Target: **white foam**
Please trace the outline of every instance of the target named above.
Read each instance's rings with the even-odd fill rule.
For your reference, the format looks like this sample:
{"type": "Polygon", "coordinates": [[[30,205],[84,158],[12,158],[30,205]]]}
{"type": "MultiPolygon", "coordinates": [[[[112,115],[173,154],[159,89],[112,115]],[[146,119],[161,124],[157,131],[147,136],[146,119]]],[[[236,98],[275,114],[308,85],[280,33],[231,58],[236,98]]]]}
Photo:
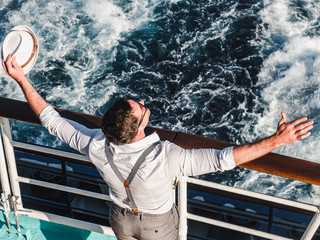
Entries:
{"type": "MultiPolygon", "coordinates": [[[[21,9],[8,13],[9,23],[13,26],[23,23],[31,27],[37,34],[40,44],[40,48],[39,57],[33,72],[48,72],[56,69],[55,62],[64,65],[64,69],[59,69],[71,77],[71,82],[66,82],[67,86],[60,80],[61,85],[45,90],[48,96],[48,101],[60,98],[64,102],[69,104],[56,107],[59,107],[80,110],[93,114],[99,107],[103,105],[109,100],[111,95],[118,91],[111,72],[107,77],[103,68],[114,61],[116,53],[116,47],[123,34],[136,28],[152,17],[149,12],[151,3],[143,0],[131,1],[121,7],[117,2],[97,0],[67,2],[60,0],[50,1],[52,2],[30,0],[23,3],[21,9]],[[93,87],[91,82],[102,76],[106,77],[105,80],[97,82],[93,87]],[[67,60],[71,54],[73,60],[67,60]]],[[[23,93],[16,86],[11,84],[6,86],[5,91],[8,97],[23,99],[23,93]]],[[[46,80],[56,82],[56,79],[50,79],[46,80]]]]}
{"type": "Polygon", "coordinates": [[[96,22],[92,25],[96,28],[99,28],[100,30],[98,37],[97,36],[98,43],[106,48],[110,48],[114,46],[119,38],[121,33],[126,32],[134,28],[134,24],[131,22],[129,17],[125,14],[121,8],[117,6],[113,3],[108,1],[96,0],[89,0],[85,5],[84,10],[88,15],[91,18],[96,22]]]}
{"type": "MultiPolygon", "coordinates": [[[[29,26],[37,33],[40,43],[40,54],[34,70],[42,73],[55,69],[55,64],[47,64],[56,61],[62,62],[67,75],[71,77],[71,83],[67,86],[62,83],[49,89],[45,89],[49,101],[60,99],[68,104],[55,107],[78,110],[88,113],[95,113],[98,108],[106,103],[114,93],[119,91],[112,73],[106,74],[105,69],[115,59],[117,42],[128,32],[153,19],[152,10],[157,4],[157,0],[150,1],[144,0],[128,1],[127,6],[119,6],[115,2],[99,0],[85,0],[68,1],[56,0],[48,2],[44,0],[28,0],[23,3],[21,9],[8,13],[8,31],[13,25],[25,24],[29,26]],[[76,52],[77,61],[67,60],[66,56],[76,52]],[[93,85],[89,83],[102,76],[105,78],[93,85]],[[84,25],[81,21],[88,21],[84,25]]],[[[280,49],[272,54],[264,61],[258,84],[266,87],[262,94],[263,101],[267,104],[256,102],[270,108],[261,115],[252,115],[250,119],[258,118],[253,135],[250,129],[252,122],[248,122],[243,131],[244,137],[249,141],[273,134],[280,119],[280,111],[286,111],[289,121],[302,115],[311,115],[315,112],[320,111],[319,90],[320,69],[319,38],[308,36],[319,16],[319,1],[304,1],[310,13],[309,18],[297,19],[287,0],[267,0],[263,2],[265,7],[261,12],[261,17],[265,27],[259,43],[262,51],[272,49],[276,35],[286,43],[280,49]],[[313,89],[314,95],[303,94],[309,89],[313,89]]],[[[189,53],[198,42],[204,42],[219,38],[224,40],[230,24],[226,19],[237,14],[247,14],[243,11],[236,11],[236,4],[228,11],[224,12],[218,20],[213,22],[211,28],[206,31],[197,33],[194,37],[182,45],[180,51],[173,52],[174,57],[188,61],[189,53]]],[[[274,176],[270,177],[262,173],[252,172],[244,177],[245,181],[236,183],[239,187],[269,194],[280,194],[282,190],[287,197],[290,188],[285,188],[287,181],[274,176]]],[[[312,132],[312,136],[306,141],[299,142],[278,150],[282,153],[316,161],[320,150],[320,129],[316,127],[312,132]]],[[[197,90],[202,80],[198,78],[199,82],[185,85],[178,95],[176,106],[181,108],[196,109],[194,98],[201,97],[202,92],[197,90]]],[[[13,82],[2,81],[0,89],[10,98],[25,99],[19,87],[13,82]]],[[[233,123],[230,114],[226,113],[220,122],[212,124],[209,129],[226,125],[232,130],[233,123]]],[[[174,128],[182,130],[191,129],[178,119],[176,123],[167,123],[169,128],[174,128]]],[[[308,200],[320,195],[319,189],[314,187],[310,195],[300,196],[308,200]]],[[[219,88],[211,92],[212,96],[218,95],[229,89],[219,88]]],[[[45,142],[46,136],[41,135],[33,141],[45,142]]],[[[239,107],[247,116],[245,101],[239,107]]],[[[232,67],[222,66],[222,71],[233,71],[232,67]]],[[[59,143],[50,140],[50,144],[59,145],[59,143]]],[[[189,115],[185,114],[183,120],[188,119],[189,115]]],[[[174,4],[180,0],[170,0],[174,4]]],[[[208,79],[208,83],[214,80],[208,79]]]]}
{"type": "Polygon", "coordinates": [[[304,202],[309,204],[320,205],[320,198],[317,196],[320,196],[320,186],[313,185],[297,181],[293,181],[289,179],[273,175],[269,175],[261,172],[250,171],[243,179],[235,184],[235,187],[269,195],[292,200],[297,201],[304,202]]]}
{"type": "MultiPolygon", "coordinates": [[[[271,1],[267,0],[263,2],[265,7],[260,13],[263,22],[262,27],[263,31],[259,32],[260,36],[253,44],[259,44],[262,52],[274,51],[264,60],[257,85],[262,88],[261,99],[256,104],[266,110],[262,114],[256,115],[257,119],[253,134],[248,127],[243,132],[245,139],[251,141],[274,134],[277,129],[278,122],[281,118],[281,111],[286,112],[288,117],[287,123],[301,116],[307,116],[316,122],[309,138],[280,148],[274,152],[320,163],[319,157],[320,151],[320,127],[317,123],[320,119],[320,36],[313,34],[313,29],[320,16],[319,9],[320,1],[303,1],[304,7],[309,14],[305,17],[299,14],[298,10],[293,9],[292,2],[287,0],[271,1]]],[[[296,200],[308,203],[319,204],[320,187],[254,171],[250,171],[242,180],[236,183],[237,187],[262,193],[296,200]]]]}
{"type": "Polygon", "coordinates": [[[314,22],[316,22],[319,15],[319,11],[320,3],[316,1],[302,1],[307,6],[303,7],[309,12],[309,16],[302,16],[295,11],[290,5],[292,1],[284,0],[276,0],[278,1],[270,0],[264,0],[264,9],[260,13],[262,19],[265,24],[268,24],[268,35],[271,36],[272,34],[281,35],[285,36],[289,38],[299,35],[310,28],[314,22]]]}
{"type": "Polygon", "coordinates": [[[149,1],[132,1],[128,2],[125,6],[119,7],[115,2],[99,0],[90,0],[85,3],[84,10],[95,22],[94,25],[97,28],[101,29],[100,35],[101,39],[99,39],[101,44],[106,47],[107,47],[116,43],[112,41],[115,41],[121,38],[121,34],[129,31],[133,29],[138,28],[141,24],[149,19],[148,15],[149,11],[147,7],[149,1]]]}
{"type": "MultiPolygon", "coordinates": [[[[263,68],[259,76],[260,80],[260,84],[269,84],[264,89],[262,96],[268,105],[268,110],[258,122],[256,129],[258,134],[272,134],[275,130],[276,125],[280,118],[280,112],[283,111],[287,113],[289,121],[302,116],[312,116],[313,120],[320,120],[319,116],[314,113],[320,113],[320,104],[318,103],[320,88],[320,38],[300,37],[295,37],[286,44],[283,49],[277,51],[268,58],[264,63],[263,68]]],[[[301,142],[290,145],[279,151],[293,156],[314,161],[319,161],[316,156],[320,153],[320,149],[317,143],[320,137],[320,129],[316,126],[312,131],[312,137],[301,142]]]]}
{"type": "MultiPolygon", "coordinates": [[[[320,36],[310,36],[313,27],[320,15],[315,9],[319,9],[320,1],[303,1],[303,9],[309,13],[305,16],[301,15],[298,8],[295,9],[292,3],[286,0],[272,1],[266,0],[264,3],[265,7],[260,13],[263,22],[264,30],[262,35],[267,38],[262,47],[262,51],[272,49],[272,44],[278,44],[276,36],[280,36],[284,43],[263,62],[263,66],[258,76],[259,80],[258,85],[263,86],[262,96],[264,103],[259,103],[268,108],[259,119],[255,127],[255,137],[260,136],[267,136],[273,134],[276,130],[277,124],[281,117],[280,112],[287,112],[288,122],[302,116],[308,116],[316,122],[320,119],[319,115],[320,111],[319,105],[320,67],[320,36]]],[[[316,125],[312,131],[312,136],[302,141],[280,148],[276,152],[313,161],[319,161],[317,157],[320,153],[319,143],[320,133],[320,127],[316,125]]],[[[253,137],[248,136],[248,139],[253,137]]]]}
{"type": "Polygon", "coordinates": [[[11,1],[12,0],[0,0],[0,10],[2,10],[6,8],[11,1]]]}

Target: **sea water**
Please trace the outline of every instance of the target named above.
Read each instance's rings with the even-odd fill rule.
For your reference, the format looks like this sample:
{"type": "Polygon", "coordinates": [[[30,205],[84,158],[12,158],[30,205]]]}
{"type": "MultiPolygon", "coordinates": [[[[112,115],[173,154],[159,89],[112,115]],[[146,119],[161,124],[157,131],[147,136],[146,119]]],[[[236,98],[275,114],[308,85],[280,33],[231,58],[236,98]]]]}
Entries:
{"type": "MultiPolygon", "coordinates": [[[[275,150],[279,153],[319,163],[320,147],[320,96],[320,0],[127,0],[77,0],[73,1],[59,0],[0,0],[0,39],[4,37],[12,27],[23,24],[29,26],[37,34],[40,45],[39,57],[34,68],[27,76],[34,86],[47,101],[55,107],[101,116],[120,96],[128,95],[144,100],[151,111],[150,125],[171,130],[187,132],[237,144],[254,141],[273,134],[276,130],[282,111],[286,113],[289,121],[305,115],[316,122],[310,138],[275,150]]],[[[320,205],[320,187],[244,169],[237,168],[230,171],[205,175],[204,179],[272,195],[320,205]]],[[[41,128],[21,123],[12,123],[14,138],[56,147],[61,146],[61,142],[50,136],[41,128]]],[[[24,100],[24,96],[18,85],[1,70],[0,91],[2,97],[24,100]]]]}

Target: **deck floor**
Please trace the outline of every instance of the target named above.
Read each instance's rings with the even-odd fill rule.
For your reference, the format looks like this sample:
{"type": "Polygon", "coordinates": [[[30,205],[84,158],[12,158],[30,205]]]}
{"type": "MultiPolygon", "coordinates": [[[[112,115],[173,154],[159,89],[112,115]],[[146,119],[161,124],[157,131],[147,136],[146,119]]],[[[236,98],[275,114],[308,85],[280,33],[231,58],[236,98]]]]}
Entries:
{"type": "Polygon", "coordinates": [[[19,216],[20,226],[20,233],[17,232],[17,228],[15,220],[12,213],[10,213],[10,217],[11,229],[9,230],[4,216],[3,211],[0,211],[0,240],[62,240],[60,239],[69,240],[116,240],[115,236],[110,236],[95,232],[91,232],[86,230],[75,228],[63,225],[36,219],[24,216],[19,216]]]}

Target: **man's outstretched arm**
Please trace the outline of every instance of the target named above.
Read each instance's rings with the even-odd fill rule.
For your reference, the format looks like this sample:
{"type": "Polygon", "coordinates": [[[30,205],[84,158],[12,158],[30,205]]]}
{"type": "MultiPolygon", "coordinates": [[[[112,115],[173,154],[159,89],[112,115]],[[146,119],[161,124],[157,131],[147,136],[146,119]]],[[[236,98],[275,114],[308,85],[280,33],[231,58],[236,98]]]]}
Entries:
{"type": "Polygon", "coordinates": [[[38,93],[33,87],[29,81],[25,76],[23,70],[18,64],[16,61],[16,58],[9,55],[6,61],[2,60],[2,64],[7,74],[11,76],[14,80],[15,79],[22,89],[27,100],[30,106],[37,116],[39,116],[43,109],[48,106],[48,104],[38,93]]]}
{"type": "Polygon", "coordinates": [[[52,135],[57,136],[63,141],[68,144],[73,148],[82,153],[88,155],[88,147],[92,137],[93,136],[100,133],[102,131],[99,129],[89,129],[82,125],[70,120],[68,120],[62,117],[51,107],[45,108],[50,105],[43,99],[33,87],[29,81],[25,76],[23,70],[17,63],[14,56],[12,59],[11,54],[6,61],[2,61],[2,64],[7,74],[16,80],[21,87],[30,106],[37,116],[39,117],[42,124],[52,135]]]}
{"type": "Polygon", "coordinates": [[[300,140],[307,138],[312,133],[308,132],[313,128],[313,121],[306,122],[308,118],[304,117],[295,120],[287,124],[286,121],[287,117],[285,113],[282,113],[282,118],[279,122],[277,132],[273,135],[269,137],[254,143],[234,147],[233,151],[233,155],[235,162],[237,166],[244,163],[251,161],[260,157],[266,154],[283,145],[289,144],[294,142],[300,140]]]}

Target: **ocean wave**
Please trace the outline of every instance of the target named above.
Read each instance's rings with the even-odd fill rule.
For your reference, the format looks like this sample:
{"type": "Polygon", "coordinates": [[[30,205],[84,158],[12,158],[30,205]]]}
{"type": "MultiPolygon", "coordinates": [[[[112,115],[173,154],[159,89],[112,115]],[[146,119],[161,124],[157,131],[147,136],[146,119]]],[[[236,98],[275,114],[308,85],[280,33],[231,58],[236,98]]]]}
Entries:
{"type": "MultiPolygon", "coordinates": [[[[28,76],[44,98],[56,107],[102,116],[105,111],[119,96],[130,95],[145,100],[152,112],[151,125],[177,131],[184,131],[238,144],[251,142],[274,133],[282,110],[288,114],[289,120],[305,115],[317,122],[319,118],[319,86],[320,48],[319,1],[272,0],[258,1],[237,1],[233,0],[209,1],[175,1],[151,0],[125,1],[79,0],[66,2],[61,0],[47,1],[28,0],[24,1],[1,1],[1,38],[15,25],[26,24],[36,32],[40,43],[39,57],[35,66],[28,76]]],[[[300,196],[292,195],[290,189],[300,184],[237,168],[229,172],[206,175],[205,179],[256,191],[309,201],[313,196],[320,196],[317,187],[306,188],[309,192],[300,196]]],[[[308,139],[279,149],[278,152],[317,162],[320,128],[316,125],[308,139]]],[[[13,123],[14,137],[33,142],[58,147],[62,144],[36,129],[28,130],[23,123],[13,123]],[[30,131],[41,137],[33,137],[30,131]]],[[[0,90],[3,96],[23,100],[23,93],[13,81],[3,75],[0,79],[0,90]]]]}

